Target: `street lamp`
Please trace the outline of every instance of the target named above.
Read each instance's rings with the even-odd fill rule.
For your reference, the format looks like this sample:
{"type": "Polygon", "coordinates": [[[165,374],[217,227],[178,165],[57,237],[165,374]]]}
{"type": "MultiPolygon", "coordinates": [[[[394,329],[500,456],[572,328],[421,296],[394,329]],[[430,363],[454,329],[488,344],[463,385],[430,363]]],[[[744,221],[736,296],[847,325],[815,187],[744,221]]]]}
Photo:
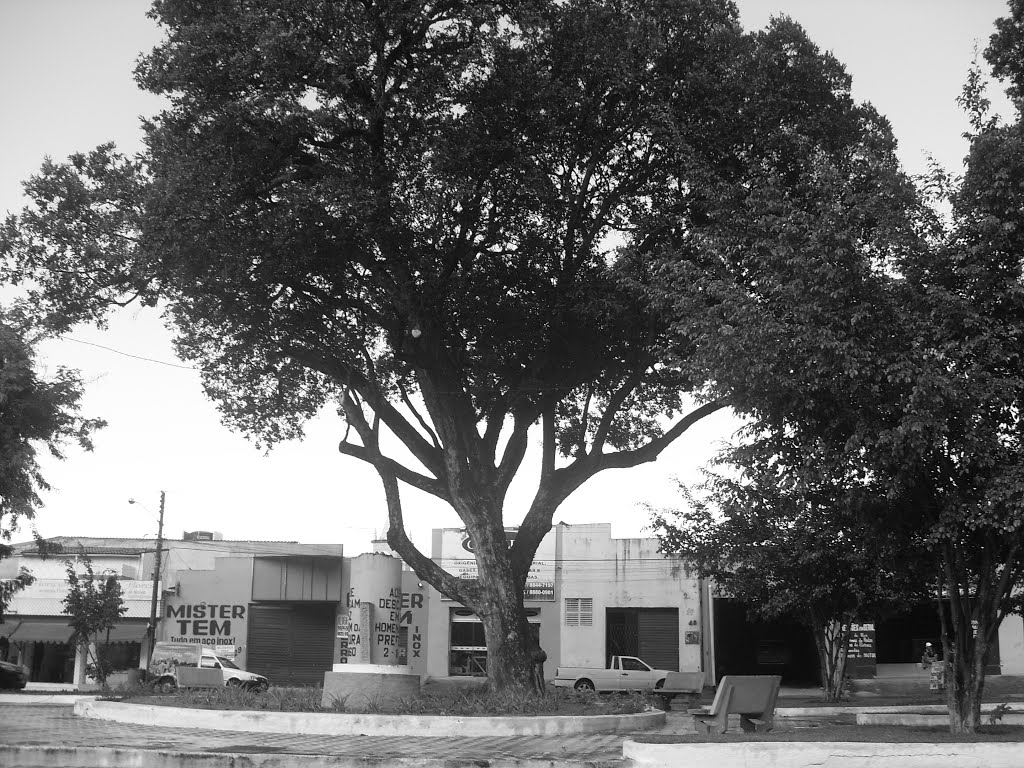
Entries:
{"type": "MultiPolygon", "coordinates": [[[[165,491],[160,491],[159,519],[154,568],[152,579],[152,591],[150,617],[149,624],[147,628],[148,646],[148,655],[151,656],[155,644],[156,620],[159,592],[159,578],[161,569],[162,547],[162,537],[165,503],[165,491]]],[[[129,504],[135,504],[140,503],[133,499],[128,499],[129,504]]]]}

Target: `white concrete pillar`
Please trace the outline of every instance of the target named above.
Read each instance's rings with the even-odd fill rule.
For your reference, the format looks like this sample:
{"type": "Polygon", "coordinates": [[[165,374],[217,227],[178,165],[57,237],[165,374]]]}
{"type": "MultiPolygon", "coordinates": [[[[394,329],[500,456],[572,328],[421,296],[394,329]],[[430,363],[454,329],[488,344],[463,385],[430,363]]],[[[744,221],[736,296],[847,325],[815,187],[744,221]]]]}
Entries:
{"type": "Polygon", "coordinates": [[[88,647],[81,645],[76,646],[74,671],[72,683],[77,686],[81,686],[87,682],[86,675],[86,668],[88,661],[88,647]]]}
{"type": "Polygon", "coordinates": [[[378,553],[364,553],[352,560],[349,602],[349,614],[348,663],[394,666],[399,664],[398,653],[399,622],[401,609],[401,561],[397,558],[378,553]]]}

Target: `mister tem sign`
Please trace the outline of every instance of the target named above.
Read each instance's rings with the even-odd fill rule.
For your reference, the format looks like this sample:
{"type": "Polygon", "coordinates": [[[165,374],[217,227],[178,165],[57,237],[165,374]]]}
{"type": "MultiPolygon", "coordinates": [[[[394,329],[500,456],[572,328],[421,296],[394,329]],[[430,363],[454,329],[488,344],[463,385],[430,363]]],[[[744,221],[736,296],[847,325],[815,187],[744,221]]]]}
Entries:
{"type": "Polygon", "coordinates": [[[185,603],[177,605],[167,605],[165,615],[170,629],[172,642],[192,642],[192,638],[202,638],[196,642],[204,643],[207,638],[214,644],[234,645],[236,633],[243,634],[247,606],[243,604],[225,604],[185,603]]]}

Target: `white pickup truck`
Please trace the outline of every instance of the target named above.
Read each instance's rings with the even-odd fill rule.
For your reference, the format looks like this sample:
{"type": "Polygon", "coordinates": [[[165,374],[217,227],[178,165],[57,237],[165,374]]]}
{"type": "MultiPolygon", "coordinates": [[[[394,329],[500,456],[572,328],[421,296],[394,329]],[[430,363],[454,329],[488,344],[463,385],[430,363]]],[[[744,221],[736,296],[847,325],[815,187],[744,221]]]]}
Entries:
{"type": "Polygon", "coordinates": [[[629,656],[612,656],[608,668],[584,667],[557,667],[553,685],[561,687],[572,687],[578,690],[595,690],[600,692],[626,690],[644,690],[661,688],[670,670],[654,669],[638,658],[629,656]]]}

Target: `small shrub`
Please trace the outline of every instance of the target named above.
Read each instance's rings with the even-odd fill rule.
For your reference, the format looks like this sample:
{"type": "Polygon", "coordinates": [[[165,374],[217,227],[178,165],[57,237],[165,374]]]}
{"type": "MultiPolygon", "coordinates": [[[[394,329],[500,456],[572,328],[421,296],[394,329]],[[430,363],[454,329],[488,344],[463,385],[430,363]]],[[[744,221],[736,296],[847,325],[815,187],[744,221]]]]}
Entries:
{"type": "Polygon", "coordinates": [[[1011,711],[1011,707],[1006,703],[1001,703],[992,709],[989,714],[989,725],[995,725],[1001,721],[1004,714],[1011,711]]]}
{"type": "Polygon", "coordinates": [[[350,693],[342,696],[331,694],[330,699],[330,703],[327,705],[326,710],[331,712],[342,713],[348,711],[347,703],[350,693]]]}
{"type": "Polygon", "coordinates": [[[499,716],[628,714],[642,712],[650,708],[650,696],[642,693],[622,693],[607,695],[561,688],[550,688],[541,696],[526,688],[493,692],[484,685],[470,689],[456,688],[427,692],[389,702],[381,695],[363,699],[358,706],[350,706],[348,697],[334,697],[325,705],[322,700],[323,690],[317,686],[273,686],[263,693],[236,687],[181,689],[171,695],[154,695],[150,688],[135,688],[110,698],[193,708],[293,712],[339,712],[385,714],[467,716],[499,716]]]}

